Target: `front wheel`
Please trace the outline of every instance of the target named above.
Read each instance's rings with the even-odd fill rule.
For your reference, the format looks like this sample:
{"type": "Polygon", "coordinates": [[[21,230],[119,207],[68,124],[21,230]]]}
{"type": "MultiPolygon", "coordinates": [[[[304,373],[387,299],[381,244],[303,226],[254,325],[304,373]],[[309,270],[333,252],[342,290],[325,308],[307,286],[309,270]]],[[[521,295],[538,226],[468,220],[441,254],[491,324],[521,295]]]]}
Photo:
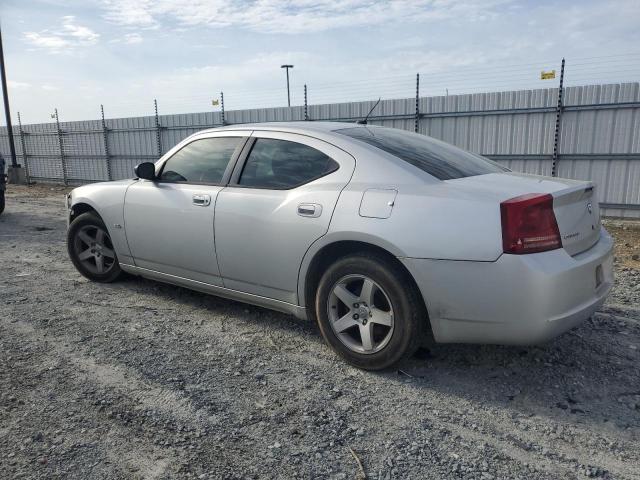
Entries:
{"type": "Polygon", "coordinates": [[[5,207],[5,193],[4,189],[0,188],[0,214],[4,211],[5,207]]]}
{"type": "Polygon", "coordinates": [[[408,274],[393,261],[382,256],[363,253],[342,258],[329,267],[321,279],[316,297],[315,310],[321,332],[327,343],[352,365],[369,370],[378,370],[386,368],[414,353],[420,343],[423,327],[428,320],[421,298],[408,274]]]}
{"type": "Polygon", "coordinates": [[[71,222],[67,235],[67,245],[69,256],[77,270],[89,280],[106,283],[115,281],[122,273],[110,236],[104,223],[97,214],[89,212],[80,215],[71,222]]]}

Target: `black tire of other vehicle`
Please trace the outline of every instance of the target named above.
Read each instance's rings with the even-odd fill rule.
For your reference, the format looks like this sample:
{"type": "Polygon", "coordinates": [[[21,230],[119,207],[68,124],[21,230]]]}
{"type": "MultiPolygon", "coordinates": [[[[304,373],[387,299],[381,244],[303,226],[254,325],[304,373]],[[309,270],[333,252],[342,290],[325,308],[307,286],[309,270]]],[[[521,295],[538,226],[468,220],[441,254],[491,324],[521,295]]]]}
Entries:
{"type": "Polygon", "coordinates": [[[4,190],[0,189],[0,213],[1,215],[5,208],[5,194],[4,190]]]}
{"type": "MultiPolygon", "coordinates": [[[[103,274],[92,272],[86,268],[78,257],[74,247],[74,243],[78,234],[83,227],[90,226],[96,227],[101,229],[108,234],[108,230],[103,222],[98,215],[92,212],[88,212],[80,215],[71,222],[67,234],[67,248],[69,256],[74,265],[79,272],[88,279],[95,282],[108,283],[115,281],[121,276],[122,272],[116,255],[113,265],[103,274]]],[[[109,242],[111,241],[109,236],[109,242]]]]}
{"type": "Polygon", "coordinates": [[[428,320],[423,301],[413,281],[405,271],[391,260],[383,256],[366,252],[343,257],[329,267],[322,277],[316,295],[315,312],[319,327],[326,342],[350,364],[366,370],[379,370],[387,368],[414,353],[421,343],[425,326],[428,320]],[[339,280],[348,275],[363,275],[371,279],[381,287],[389,298],[394,314],[394,328],[392,336],[386,346],[379,351],[369,354],[355,352],[344,345],[331,327],[328,310],[328,301],[333,287],[339,280]]]}

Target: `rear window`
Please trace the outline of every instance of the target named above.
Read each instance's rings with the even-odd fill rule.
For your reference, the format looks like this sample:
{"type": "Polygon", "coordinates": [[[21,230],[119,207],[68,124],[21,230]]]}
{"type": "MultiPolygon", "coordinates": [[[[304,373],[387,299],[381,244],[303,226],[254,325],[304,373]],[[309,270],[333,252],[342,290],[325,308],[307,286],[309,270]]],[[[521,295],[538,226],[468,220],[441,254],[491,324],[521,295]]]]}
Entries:
{"type": "Polygon", "coordinates": [[[402,130],[382,127],[357,127],[337,130],[336,132],[364,142],[393,155],[417,167],[429,174],[441,180],[447,180],[485,174],[503,172],[508,170],[496,163],[479,155],[471,153],[430,137],[402,130]]]}

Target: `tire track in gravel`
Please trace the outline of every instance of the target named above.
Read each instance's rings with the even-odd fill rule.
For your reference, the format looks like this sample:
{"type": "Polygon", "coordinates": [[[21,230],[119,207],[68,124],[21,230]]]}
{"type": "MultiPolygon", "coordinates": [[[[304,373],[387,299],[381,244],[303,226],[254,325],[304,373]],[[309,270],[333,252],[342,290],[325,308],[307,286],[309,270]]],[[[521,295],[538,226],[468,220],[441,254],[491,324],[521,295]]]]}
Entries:
{"type": "MultiPolygon", "coordinates": [[[[484,441],[489,443],[497,450],[519,462],[533,464],[550,473],[563,475],[574,474],[578,465],[599,464],[615,475],[623,475],[629,478],[640,478],[640,474],[637,469],[630,469],[625,462],[614,459],[609,455],[581,450],[578,445],[558,439],[552,439],[533,430],[521,431],[507,415],[493,416],[486,420],[484,415],[479,418],[474,418],[473,423],[484,427],[486,433],[479,433],[467,421],[461,422],[442,421],[438,418],[429,417],[430,421],[450,429],[464,438],[478,442],[484,441]],[[543,453],[529,451],[522,446],[532,443],[543,450],[556,452],[553,458],[546,457],[543,453]],[[559,456],[564,455],[565,459],[559,456]]],[[[325,372],[351,369],[336,362],[333,353],[326,354],[326,349],[321,342],[313,342],[307,348],[320,347],[316,350],[325,350],[325,356],[314,350],[312,358],[295,350],[287,350],[288,361],[296,365],[311,364],[325,372]]],[[[388,390],[382,398],[397,398],[397,382],[390,379],[388,375],[378,375],[365,373],[362,377],[371,389],[370,394],[381,394],[383,389],[388,390]]],[[[421,397],[430,402],[429,408],[464,410],[474,407],[473,403],[453,394],[449,395],[436,394],[437,398],[421,397]]],[[[190,322],[185,329],[193,338],[210,339],[226,342],[226,348],[234,347],[235,341],[215,335],[217,326],[207,323],[198,326],[195,322],[190,322]]],[[[575,437],[593,437],[594,431],[574,425],[572,427],[575,437]]],[[[423,392],[417,392],[406,400],[416,402],[423,392]]],[[[640,463],[640,450],[630,460],[640,463]]],[[[412,421],[404,422],[406,428],[414,427],[412,421]]],[[[628,452],[634,452],[634,447],[630,444],[626,444],[628,452]]],[[[604,442],[611,442],[607,437],[597,436],[604,442]]]]}
{"type": "MultiPolygon", "coordinates": [[[[3,322],[3,327],[26,340],[48,346],[50,350],[44,357],[43,361],[55,363],[66,361],[74,367],[74,377],[80,377],[81,381],[99,385],[102,390],[111,389],[132,400],[133,408],[139,407],[149,410],[158,410],[170,418],[178,417],[183,423],[189,424],[197,428],[204,424],[211,427],[219,426],[218,419],[208,417],[204,410],[194,407],[187,396],[180,395],[171,390],[154,385],[126,364],[111,364],[97,361],[87,354],[81,340],[73,329],[69,329],[69,333],[62,336],[23,321],[8,322],[3,322]]],[[[149,465],[156,469],[155,454],[146,455],[141,447],[131,448],[131,454],[126,447],[114,451],[113,442],[107,443],[100,441],[110,458],[127,458],[130,464],[139,453],[141,459],[138,468],[143,472],[149,465]]],[[[252,432],[253,421],[241,421],[227,429],[227,433],[234,437],[235,441],[246,439],[251,444],[251,437],[259,437],[265,434],[261,429],[252,432]]],[[[225,454],[216,461],[229,465],[237,463],[237,459],[242,459],[241,463],[252,460],[234,444],[224,447],[225,454]]],[[[248,396],[234,397],[233,408],[236,412],[249,412],[257,408],[248,396]]],[[[116,332],[133,343],[137,343],[140,339],[125,328],[116,332]]],[[[124,429],[119,438],[126,438],[127,433],[124,429]]],[[[56,323],[54,327],[64,329],[64,325],[56,323]]],[[[98,344],[94,343],[91,347],[96,348],[98,344]]],[[[90,328],[89,324],[82,325],[90,328]]]]}
{"type": "MultiPolygon", "coordinates": [[[[164,475],[170,466],[177,463],[177,458],[172,450],[158,447],[112,421],[104,421],[106,416],[95,405],[99,402],[78,393],[92,380],[90,374],[78,375],[78,371],[66,372],[68,365],[76,369],[78,365],[67,353],[54,348],[50,341],[43,341],[42,336],[29,325],[17,322],[9,324],[3,322],[0,329],[5,344],[12,336],[20,340],[12,345],[19,345],[20,351],[30,348],[34,350],[32,355],[24,356],[13,369],[13,375],[28,368],[24,381],[29,388],[21,391],[20,404],[26,412],[19,416],[12,416],[0,432],[0,438],[8,435],[13,430],[23,431],[25,418],[47,420],[47,426],[57,428],[56,434],[64,435],[64,440],[48,440],[60,450],[79,451],[81,447],[94,455],[89,455],[95,463],[89,469],[100,471],[105,463],[113,465],[126,478],[156,479],[164,475]],[[65,408],[61,401],[66,405],[83,405],[81,420],[85,428],[80,432],[69,431],[67,422],[79,419],[62,414],[65,408]],[[59,414],[54,418],[43,418],[54,407],[59,414]],[[47,374],[32,374],[39,369],[47,374]],[[103,423],[91,424],[96,418],[103,423]]],[[[42,478],[51,478],[52,471],[47,467],[47,454],[52,453],[57,476],[62,473],[69,478],[81,478],[80,472],[65,470],[64,465],[55,462],[56,453],[41,448],[38,454],[42,461],[36,462],[44,472],[42,478]]],[[[28,456],[22,459],[25,464],[35,463],[28,456]]],[[[35,433],[34,438],[41,437],[37,442],[43,442],[42,433],[35,433]]],[[[53,339],[58,344],[61,339],[53,339]]]]}
{"type": "MultiPolygon", "coordinates": [[[[487,442],[499,451],[524,464],[531,464],[545,471],[564,477],[575,473],[580,465],[594,464],[603,467],[617,478],[640,478],[638,470],[634,468],[629,468],[629,462],[624,462],[614,459],[609,455],[600,453],[588,452],[580,448],[580,444],[572,444],[562,439],[553,438],[530,429],[522,432],[508,417],[495,416],[489,417],[486,411],[481,415],[477,416],[470,421],[466,419],[454,421],[445,419],[440,415],[437,422],[464,438],[472,439],[478,442],[487,442]]],[[[586,438],[594,433],[586,430],[573,432],[574,438],[586,438]]],[[[473,407],[472,403],[458,399],[462,405],[456,405],[456,408],[468,409],[473,407]]],[[[451,397],[444,397],[441,402],[434,404],[442,410],[441,405],[451,401],[451,397]]],[[[635,458],[630,459],[631,463],[640,461],[636,454],[635,458]]],[[[403,419],[407,429],[412,424],[403,419]]],[[[630,444],[628,450],[632,452],[633,448],[630,444]]]]}
{"type": "MultiPolygon", "coordinates": [[[[429,420],[439,427],[445,427],[466,440],[478,443],[486,442],[498,451],[519,463],[536,465],[536,468],[556,476],[567,476],[575,473],[576,462],[563,462],[549,459],[538,453],[525,450],[519,445],[526,444],[526,440],[508,441],[509,435],[513,437],[514,425],[506,425],[501,429],[496,423],[497,418],[492,418],[490,422],[475,422],[483,423],[485,430],[489,435],[478,433],[464,423],[457,423],[430,416],[429,420]]],[[[198,326],[194,320],[187,323],[174,323],[169,326],[180,333],[182,338],[185,334],[205,342],[209,342],[226,350],[239,347],[238,339],[242,335],[219,336],[219,322],[214,319],[213,323],[207,322],[198,326]]],[[[316,341],[307,346],[313,350],[311,357],[296,350],[287,350],[287,363],[312,365],[322,371],[335,371],[337,366],[340,370],[351,369],[340,364],[331,353],[327,353],[321,343],[316,341]]],[[[381,394],[381,387],[393,391],[399,386],[389,378],[368,374],[359,373],[370,389],[369,394],[381,394]],[[374,379],[373,386],[368,380],[374,379]]],[[[431,400],[430,408],[463,408],[467,408],[471,405],[459,399],[454,399],[450,396],[441,395],[431,400]]],[[[247,333],[247,324],[240,317],[230,317],[233,328],[245,334],[247,333]]],[[[132,341],[137,341],[139,337],[153,340],[158,338],[147,329],[139,329],[132,341]]],[[[548,439],[539,436],[537,443],[556,449],[548,444],[548,439]]],[[[186,314],[197,317],[205,312],[196,309],[186,314]]],[[[193,353],[195,363],[202,363],[204,359],[198,359],[201,355],[193,353]]],[[[241,409],[249,410],[256,407],[250,404],[244,404],[241,409]]],[[[402,422],[408,429],[416,427],[412,422],[402,422]]],[[[397,397],[397,392],[387,391],[388,398],[397,397]]],[[[120,335],[127,335],[127,328],[119,328],[120,335]]],[[[250,329],[248,332],[257,335],[262,332],[250,329]]],[[[277,345],[264,344],[280,351],[277,345]]],[[[393,420],[388,417],[380,419],[384,422],[393,420]]],[[[504,424],[504,419],[499,419],[500,424],[504,424]]],[[[585,456],[584,464],[589,463],[585,456]]],[[[416,398],[407,398],[409,402],[416,398]]]]}
{"type": "MultiPolygon", "coordinates": [[[[519,432],[514,424],[507,419],[493,417],[486,421],[476,419],[474,422],[483,426],[485,433],[479,433],[464,422],[453,422],[430,417],[429,420],[440,427],[445,427],[468,441],[489,443],[495,449],[519,463],[536,465],[537,468],[553,475],[565,476],[574,474],[578,465],[597,463],[617,475],[632,477],[633,472],[626,468],[624,462],[616,461],[609,457],[578,451],[575,444],[560,445],[556,442],[550,442],[549,438],[531,431],[519,432]],[[575,460],[565,460],[557,456],[551,459],[538,452],[531,452],[521,446],[533,442],[543,449],[555,451],[575,460]]],[[[243,334],[259,335],[261,326],[245,322],[242,318],[233,316],[226,320],[231,322],[231,329],[238,332],[229,331],[227,336],[219,336],[219,319],[197,325],[196,319],[208,312],[204,309],[193,308],[182,317],[193,317],[189,323],[171,323],[167,326],[173,330],[174,336],[197,338],[202,341],[209,342],[226,350],[241,347],[238,338],[243,338],[243,334]]],[[[297,365],[312,365],[322,371],[344,370],[345,366],[340,364],[331,353],[327,353],[320,341],[312,341],[306,348],[312,350],[311,356],[296,349],[287,350],[287,361],[297,365]]],[[[440,397],[424,399],[431,401],[430,408],[467,409],[473,404],[451,395],[440,397]]],[[[389,386],[389,378],[364,373],[362,378],[373,393],[381,394],[381,389],[389,386]]],[[[116,325],[119,335],[129,336],[133,342],[139,341],[140,337],[157,341],[157,336],[146,329],[136,330],[134,338],[126,327],[116,325]]],[[[282,351],[279,347],[263,341],[262,346],[282,351]]],[[[255,406],[242,401],[244,409],[250,409],[255,406]]],[[[397,388],[396,382],[392,381],[390,391],[397,388]]],[[[194,362],[200,356],[197,352],[193,352],[194,362]]],[[[594,433],[586,430],[583,434],[590,435],[594,433]]],[[[386,395],[393,396],[395,392],[389,391],[386,395]]],[[[405,428],[411,428],[413,424],[407,423],[405,428]]],[[[416,398],[407,398],[410,402],[416,398]]],[[[204,359],[195,362],[201,363],[204,359]]]]}
{"type": "Polygon", "coordinates": [[[191,424],[198,426],[211,422],[212,418],[208,413],[194,407],[188,399],[171,390],[152,384],[141,377],[134,371],[126,367],[96,362],[92,357],[82,354],[80,349],[67,346],[70,342],[68,337],[59,337],[40,331],[28,323],[21,321],[16,321],[8,323],[4,322],[4,327],[30,341],[49,345],[55,358],[68,360],[82,374],[86,381],[98,383],[104,387],[114,389],[127,395],[142,408],[150,410],[157,410],[191,424]]]}
{"type": "MultiPolygon", "coordinates": [[[[14,331],[30,339],[51,344],[57,358],[63,357],[83,372],[88,381],[97,382],[106,387],[114,388],[144,404],[146,408],[163,410],[167,415],[177,415],[187,422],[197,415],[197,411],[191,407],[186,399],[177,397],[173,392],[151,386],[128,368],[96,363],[93,359],[80,353],[78,348],[67,346],[72,340],[71,336],[60,337],[47,333],[46,335],[27,323],[20,321],[10,324],[14,331]]],[[[486,442],[499,452],[520,463],[535,464],[537,468],[553,475],[567,475],[571,470],[561,468],[543,458],[542,465],[539,458],[522,449],[518,449],[495,437],[482,436],[461,425],[431,417],[428,419],[438,426],[447,428],[467,440],[477,443],[486,442]]],[[[320,366],[322,371],[330,371],[337,366],[342,370],[352,368],[339,364],[332,355],[310,356],[293,351],[287,361],[300,364],[311,359],[315,367],[320,366]]],[[[214,341],[218,344],[222,344],[225,349],[237,347],[237,343],[227,337],[216,336],[217,328],[213,325],[208,324],[195,328],[189,328],[190,333],[206,341],[214,341]]],[[[367,374],[357,370],[356,374],[369,390],[366,394],[381,393],[381,388],[394,390],[399,386],[394,382],[389,382],[389,378],[373,376],[374,385],[369,385],[367,374]]],[[[240,398],[235,407],[249,412],[254,406],[240,398]]],[[[451,398],[436,398],[430,407],[440,407],[444,404],[451,404],[451,398]]],[[[131,337],[131,332],[121,326],[118,334],[131,337]]],[[[245,328],[241,319],[237,319],[240,323],[234,326],[240,329],[245,328]]],[[[381,418],[383,422],[393,420],[388,416],[381,418]]],[[[412,423],[407,423],[406,428],[413,428],[412,423]]],[[[131,338],[132,342],[139,341],[139,338],[131,338]]],[[[385,392],[393,397],[395,392],[385,392]]],[[[136,336],[142,332],[137,331],[136,336]]],[[[321,347],[320,342],[315,342],[321,347]]],[[[152,334],[149,338],[155,338],[152,334]]]]}

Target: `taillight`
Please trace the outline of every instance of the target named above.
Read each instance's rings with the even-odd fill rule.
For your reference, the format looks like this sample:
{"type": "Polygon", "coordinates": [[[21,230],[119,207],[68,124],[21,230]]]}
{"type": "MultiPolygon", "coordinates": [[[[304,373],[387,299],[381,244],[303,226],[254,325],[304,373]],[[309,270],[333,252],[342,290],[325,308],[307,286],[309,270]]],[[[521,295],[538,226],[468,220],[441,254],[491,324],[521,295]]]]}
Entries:
{"type": "Polygon", "coordinates": [[[561,248],[562,243],[555,215],[553,209],[553,197],[549,194],[532,193],[516,197],[502,202],[500,206],[501,214],[503,245],[503,252],[513,254],[525,254],[546,251],[561,248]]]}

